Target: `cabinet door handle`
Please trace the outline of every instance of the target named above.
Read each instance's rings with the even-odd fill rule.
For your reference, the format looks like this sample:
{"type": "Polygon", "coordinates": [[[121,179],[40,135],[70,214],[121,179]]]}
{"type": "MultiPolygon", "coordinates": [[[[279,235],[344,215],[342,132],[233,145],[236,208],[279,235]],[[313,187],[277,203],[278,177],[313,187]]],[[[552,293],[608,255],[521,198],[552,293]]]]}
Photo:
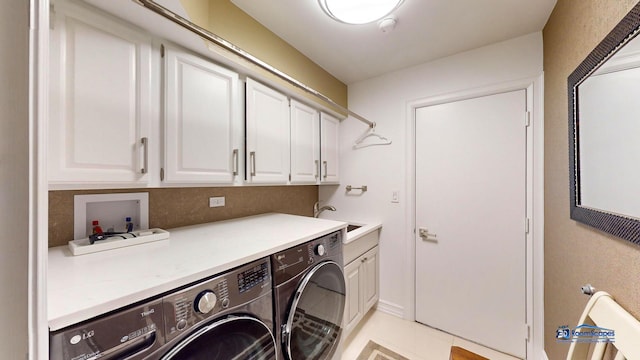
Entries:
{"type": "Polygon", "coordinates": [[[315,179],[318,179],[319,175],[320,168],[319,161],[320,160],[315,160],[315,179]]]}
{"type": "Polygon", "coordinates": [[[233,167],[233,171],[232,175],[235,176],[239,175],[238,174],[239,162],[239,150],[234,148],[232,156],[233,167]]]}
{"type": "Polygon", "coordinates": [[[250,176],[256,176],[256,160],[255,151],[251,151],[250,154],[250,166],[251,164],[250,176]]]}
{"type": "Polygon", "coordinates": [[[143,166],[141,170],[141,174],[146,174],[148,171],[148,146],[149,148],[148,142],[148,138],[146,137],[142,137],[141,139],[141,143],[144,149],[143,162],[143,166]]]}
{"type": "Polygon", "coordinates": [[[326,181],[327,178],[327,165],[328,167],[327,161],[323,161],[324,168],[324,172],[323,176],[326,181]]]}

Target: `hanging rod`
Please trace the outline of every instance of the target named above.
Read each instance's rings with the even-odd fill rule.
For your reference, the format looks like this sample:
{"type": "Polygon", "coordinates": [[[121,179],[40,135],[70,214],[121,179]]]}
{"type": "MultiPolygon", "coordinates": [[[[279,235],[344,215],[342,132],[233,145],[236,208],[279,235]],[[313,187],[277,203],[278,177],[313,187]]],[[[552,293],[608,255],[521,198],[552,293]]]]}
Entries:
{"type": "Polygon", "coordinates": [[[179,25],[205,39],[214,43],[254,64],[300,89],[326,102],[353,117],[367,124],[372,129],[376,128],[376,123],[369,120],[360,115],[337,103],[327,96],[312,88],[245,51],[239,47],[219,36],[201,27],[187,19],[175,13],[152,0],[132,0],[135,2],[179,25]]]}

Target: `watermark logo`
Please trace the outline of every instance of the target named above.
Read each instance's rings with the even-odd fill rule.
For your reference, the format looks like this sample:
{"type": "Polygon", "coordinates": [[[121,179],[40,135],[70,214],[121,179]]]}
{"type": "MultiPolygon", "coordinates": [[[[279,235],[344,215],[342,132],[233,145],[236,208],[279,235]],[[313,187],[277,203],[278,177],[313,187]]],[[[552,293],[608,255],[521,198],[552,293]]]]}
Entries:
{"type": "Polygon", "coordinates": [[[560,326],[556,331],[556,339],[561,340],[569,340],[571,337],[571,332],[568,326],[564,325],[565,326],[560,326]]]}
{"type": "Polygon", "coordinates": [[[613,330],[586,324],[582,324],[571,330],[567,325],[559,326],[555,336],[558,342],[575,342],[598,343],[606,342],[607,343],[611,343],[615,342],[615,331],[613,330]]]}

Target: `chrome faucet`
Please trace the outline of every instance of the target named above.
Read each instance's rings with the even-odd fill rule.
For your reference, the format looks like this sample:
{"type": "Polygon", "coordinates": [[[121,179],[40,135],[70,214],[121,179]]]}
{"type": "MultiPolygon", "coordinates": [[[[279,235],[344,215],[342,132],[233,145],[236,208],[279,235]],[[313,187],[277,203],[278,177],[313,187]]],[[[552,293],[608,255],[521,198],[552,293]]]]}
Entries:
{"type": "Polygon", "coordinates": [[[336,211],[336,209],[335,207],[330,205],[326,205],[321,207],[319,206],[319,202],[316,202],[314,205],[314,217],[317,218],[323,211],[327,210],[332,211],[336,211]]]}

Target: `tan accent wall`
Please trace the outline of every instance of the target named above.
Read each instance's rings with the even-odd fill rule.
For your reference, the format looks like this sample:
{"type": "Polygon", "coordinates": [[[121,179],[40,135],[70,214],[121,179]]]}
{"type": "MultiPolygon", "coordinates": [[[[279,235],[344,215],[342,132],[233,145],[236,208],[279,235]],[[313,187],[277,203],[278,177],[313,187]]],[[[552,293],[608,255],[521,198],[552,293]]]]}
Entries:
{"type": "Polygon", "coordinates": [[[115,190],[49,191],[49,247],[66,245],[68,241],[73,239],[74,219],[74,194],[92,194],[134,192],[149,192],[149,228],[159,228],[168,229],[183,226],[223,220],[271,212],[275,212],[306,216],[313,216],[313,206],[318,198],[318,188],[314,185],[309,186],[280,186],[204,188],[166,188],[115,190]],[[226,206],[212,209],[208,205],[208,199],[215,196],[225,196],[226,206]]]}
{"type": "MultiPolygon", "coordinates": [[[[42,278],[37,278],[36,266],[32,263],[36,257],[37,232],[41,225],[33,225],[31,216],[40,214],[35,207],[34,197],[38,191],[30,191],[37,183],[32,176],[37,176],[31,169],[38,168],[29,163],[32,158],[31,147],[35,138],[31,133],[31,126],[36,124],[38,118],[30,119],[35,106],[30,103],[30,95],[34,93],[30,88],[30,73],[35,67],[30,64],[30,1],[4,1],[0,13],[0,51],[2,59],[0,63],[0,108],[0,226],[3,230],[0,245],[0,315],[3,325],[0,329],[0,359],[27,359],[30,351],[35,350],[46,338],[32,338],[36,330],[38,336],[42,335],[41,329],[34,328],[41,321],[32,317],[41,315],[38,302],[47,294],[38,293],[38,300],[32,290],[41,288],[42,278]]],[[[31,358],[39,356],[32,353],[31,358]]],[[[39,33],[34,29],[34,35],[39,33]]]]}
{"type": "MultiPolygon", "coordinates": [[[[270,65],[300,81],[330,98],[341,106],[347,107],[347,86],[247,14],[228,0],[180,0],[194,22],[237,46],[270,65]]],[[[309,96],[301,90],[295,90],[300,96],[316,102],[316,97],[309,96]]],[[[272,80],[282,84],[286,84],[273,76],[267,76],[272,80]]]]}
{"type": "Polygon", "coordinates": [[[559,0],[543,31],[545,84],[545,309],[545,349],[550,360],[565,359],[569,344],[557,343],[554,337],[557,327],[563,325],[575,327],[588,298],[580,293],[581,286],[589,282],[597,289],[609,292],[624,307],[636,316],[640,318],[640,247],[571,220],[569,214],[568,106],[567,77],[577,66],[614,27],[635,4],[638,0],[559,0]]]}

